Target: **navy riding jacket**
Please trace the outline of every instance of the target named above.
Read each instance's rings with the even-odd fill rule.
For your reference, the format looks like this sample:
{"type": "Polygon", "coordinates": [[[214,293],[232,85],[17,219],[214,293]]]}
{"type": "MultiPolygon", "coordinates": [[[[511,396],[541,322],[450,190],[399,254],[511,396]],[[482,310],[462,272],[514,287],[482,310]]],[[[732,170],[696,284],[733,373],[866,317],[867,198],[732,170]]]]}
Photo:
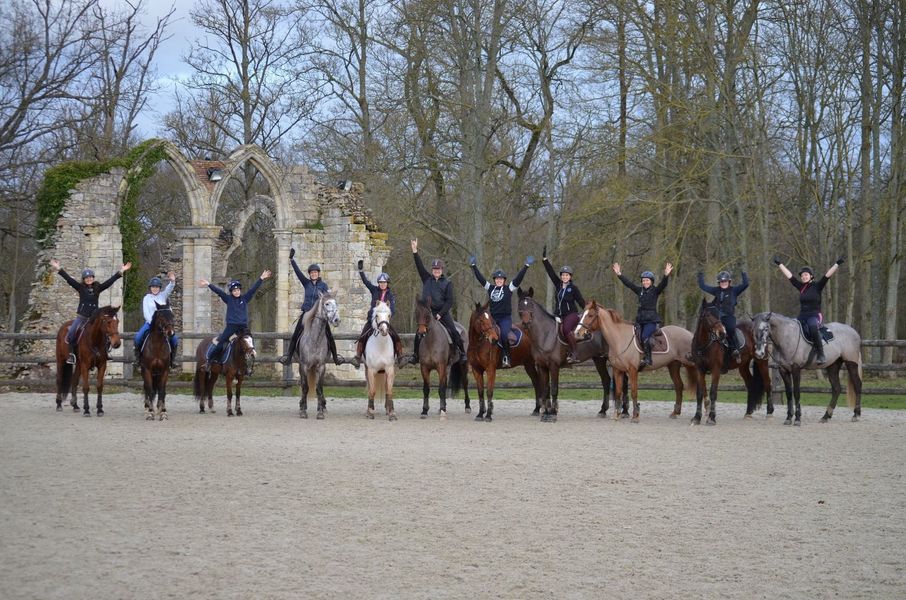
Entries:
{"type": "Polygon", "coordinates": [[[709,286],[705,284],[703,273],[698,273],[698,284],[701,290],[714,296],[715,300],[715,305],[718,309],[720,317],[729,316],[735,316],[735,308],[740,294],[748,288],[749,284],[749,279],[746,273],[742,271],[742,283],[736,286],[729,286],[726,290],[718,286],[709,286]]]}
{"type": "Polygon", "coordinates": [[[224,301],[227,306],[225,321],[227,325],[239,325],[248,326],[248,303],[254,296],[256,292],[263,282],[263,279],[259,278],[245,294],[236,297],[212,284],[207,286],[224,301]]]}

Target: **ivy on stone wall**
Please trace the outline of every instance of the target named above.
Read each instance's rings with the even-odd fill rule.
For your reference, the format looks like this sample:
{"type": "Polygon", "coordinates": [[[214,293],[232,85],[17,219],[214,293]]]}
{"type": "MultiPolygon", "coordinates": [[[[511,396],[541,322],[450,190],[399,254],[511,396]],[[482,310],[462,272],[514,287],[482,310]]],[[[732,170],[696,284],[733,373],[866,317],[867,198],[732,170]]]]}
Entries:
{"type": "MultiPolygon", "coordinates": [[[[71,190],[81,181],[109,172],[112,168],[120,167],[125,169],[126,192],[121,204],[119,227],[122,239],[123,262],[132,262],[137,273],[139,252],[138,247],[141,241],[141,227],[138,220],[137,201],[145,182],[155,171],[157,163],[166,158],[166,151],[158,139],[150,139],[136,146],[124,157],[118,157],[104,162],[78,161],[63,163],[47,170],[41,187],[36,197],[38,213],[37,237],[43,248],[50,247],[59,217],[71,190]]],[[[139,307],[144,293],[144,284],[135,277],[127,276],[124,281],[124,309],[131,310],[139,307]]]]}

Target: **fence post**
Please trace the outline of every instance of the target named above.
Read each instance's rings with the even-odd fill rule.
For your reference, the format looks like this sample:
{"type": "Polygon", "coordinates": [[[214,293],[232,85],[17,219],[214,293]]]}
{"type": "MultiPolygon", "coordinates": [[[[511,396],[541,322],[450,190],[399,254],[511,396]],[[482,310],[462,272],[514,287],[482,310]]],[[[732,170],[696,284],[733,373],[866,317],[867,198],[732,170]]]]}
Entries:
{"type": "Polygon", "coordinates": [[[132,361],[134,340],[133,340],[132,336],[124,336],[122,345],[124,362],[122,367],[123,379],[128,380],[133,377],[133,370],[132,361]]]}

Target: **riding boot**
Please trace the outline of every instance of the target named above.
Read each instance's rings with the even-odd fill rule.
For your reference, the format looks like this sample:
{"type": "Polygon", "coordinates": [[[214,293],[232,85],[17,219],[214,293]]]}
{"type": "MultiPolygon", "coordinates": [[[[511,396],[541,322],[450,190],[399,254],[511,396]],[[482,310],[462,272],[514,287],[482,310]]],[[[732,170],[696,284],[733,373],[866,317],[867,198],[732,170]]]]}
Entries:
{"type": "Polygon", "coordinates": [[[813,343],[816,353],[815,364],[824,364],[826,361],[823,346],[823,340],[820,331],[818,327],[812,327],[811,330],[812,331],[813,343]]]}
{"type": "Polygon", "coordinates": [[[412,356],[409,362],[414,365],[419,362],[419,351],[420,343],[423,335],[416,334],[414,340],[414,347],[412,356]]]}
{"type": "Polygon", "coordinates": [[[170,356],[169,367],[171,370],[176,368],[178,355],[177,350],[178,346],[171,346],[171,351],[170,356]]]}
{"type": "Polygon", "coordinates": [[[650,338],[644,341],[644,357],[641,363],[640,367],[651,366],[653,362],[652,359],[652,355],[651,340],[650,338]]]}
{"type": "Polygon", "coordinates": [[[567,338],[569,345],[569,349],[567,353],[567,364],[576,364],[580,362],[577,356],[576,342],[571,333],[567,338]]]}
{"type": "Polygon", "coordinates": [[[76,365],[76,360],[77,350],[76,343],[72,342],[68,342],[70,352],[68,357],[65,364],[76,365]]]}
{"type": "Polygon", "coordinates": [[[733,338],[728,338],[728,344],[733,360],[739,363],[741,360],[740,351],[736,344],[735,336],[734,334],[733,338]]]}
{"type": "Polygon", "coordinates": [[[456,348],[459,353],[459,358],[458,362],[465,364],[468,360],[466,352],[464,348],[464,344],[462,339],[460,337],[455,345],[456,348]]]}
{"type": "Polygon", "coordinates": [[[283,365],[287,365],[291,362],[297,346],[298,341],[304,329],[303,325],[302,316],[300,316],[297,321],[293,334],[283,356],[278,359],[278,362],[283,365]]]}
{"type": "Polygon", "coordinates": [[[510,346],[508,340],[504,339],[502,346],[502,368],[511,368],[510,351],[510,346]]]}
{"type": "Polygon", "coordinates": [[[133,347],[134,354],[133,358],[132,365],[134,369],[139,369],[141,361],[141,345],[136,343],[133,347]]]}
{"type": "Polygon", "coordinates": [[[344,358],[338,356],[336,343],[334,339],[329,324],[325,328],[325,332],[328,344],[328,347],[334,363],[336,365],[341,365],[346,362],[344,358]]]}
{"type": "Polygon", "coordinates": [[[350,362],[354,367],[358,368],[362,362],[363,358],[365,342],[360,336],[356,343],[356,354],[350,362]]]}
{"type": "Polygon", "coordinates": [[[214,352],[217,346],[217,343],[212,343],[206,351],[205,356],[205,362],[203,368],[206,373],[210,373],[214,352]]]}

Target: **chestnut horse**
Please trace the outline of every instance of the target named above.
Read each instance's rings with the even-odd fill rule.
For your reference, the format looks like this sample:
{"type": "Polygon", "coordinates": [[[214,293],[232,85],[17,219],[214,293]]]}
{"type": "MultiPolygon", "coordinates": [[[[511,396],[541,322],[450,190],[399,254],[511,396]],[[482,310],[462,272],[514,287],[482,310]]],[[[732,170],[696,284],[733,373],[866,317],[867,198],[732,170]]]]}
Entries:
{"type": "Polygon", "coordinates": [[[726,329],[719,317],[718,310],[713,304],[703,300],[701,306],[698,320],[693,336],[691,357],[698,369],[700,378],[697,393],[697,411],[691,422],[701,424],[704,392],[704,375],[711,373],[707,425],[716,425],[716,406],[719,382],[722,373],[727,369],[738,369],[747,389],[747,408],[746,417],[750,418],[762,398],[766,393],[768,406],[768,416],[772,415],[774,409],[771,397],[771,381],[768,360],[756,358],[752,325],[750,321],[740,321],[737,325],[737,330],[743,334],[745,342],[739,349],[740,360],[736,362],[726,344],[726,329]]]}
{"type": "Polygon", "coordinates": [[[167,419],[167,415],[165,402],[171,352],[170,337],[174,334],[175,318],[168,303],[160,304],[155,302],[156,307],[141,355],[141,371],[143,380],[145,416],[146,420],[154,420],[156,415],[161,421],[167,419]],[[157,399],[156,413],[154,403],[156,395],[157,399]]]}
{"type": "MultiPolygon", "coordinates": [[[[242,329],[235,337],[227,363],[212,362],[209,373],[205,371],[204,366],[206,353],[214,338],[208,337],[202,340],[196,350],[196,368],[193,380],[194,398],[199,401],[199,413],[205,413],[205,399],[211,414],[215,412],[213,405],[213,389],[219,376],[222,372],[226,381],[227,395],[227,416],[233,416],[232,403],[233,393],[232,386],[235,379],[236,385],[236,416],[243,416],[240,401],[242,380],[246,377],[251,375],[256,354],[252,337],[249,329],[242,329]]],[[[225,344],[223,349],[225,353],[230,344],[225,344]]]]}
{"type": "Polygon", "coordinates": [[[66,338],[72,319],[61,326],[56,337],[57,392],[56,397],[56,411],[62,411],[62,399],[69,393],[71,396],[70,403],[74,411],[78,411],[76,389],[81,379],[83,392],[83,416],[91,417],[88,399],[89,385],[89,373],[92,368],[97,368],[97,395],[96,412],[97,416],[104,416],[102,397],[109,350],[121,347],[118,316],[119,307],[106,306],[98,309],[84,325],[77,341],[75,366],[66,362],[69,355],[69,348],[66,338]]]}
{"type": "MultiPolygon", "coordinates": [[[[479,399],[479,413],[474,420],[492,422],[493,412],[493,398],[496,376],[496,370],[500,367],[502,352],[498,342],[501,335],[505,335],[499,328],[488,310],[488,304],[475,303],[475,309],[470,317],[468,337],[468,360],[477,387],[479,399]],[[487,410],[485,402],[485,374],[487,378],[487,410]]],[[[517,346],[511,346],[510,359],[511,366],[523,366],[532,383],[536,398],[536,407],[539,403],[537,372],[531,350],[531,341],[525,328],[521,328],[524,335],[517,346]]]]}
{"type": "MultiPolygon", "coordinates": [[[[603,334],[609,348],[608,359],[613,367],[617,402],[622,398],[624,383],[623,373],[628,374],[633,404],[632,422],[639,422],[638,383],[639,363],[643,354],[635,341],[636,336],[634,324],[624,320],[616,310],[603,307],[592,299],[587,305],[575,330],[577,339],[589,337],[594,331],[599,331],[603,334]]],[[[674,385],[676,396],[674,409],[669,418],[676,418],[681,412],[684,387],[680,371],[681,367],[685,367],[687,372],[686,390],[690,393],[696,388],[699,381],[698,370],[688,357],[691,351],[692,333],[682,327],[674,326],[665,326],[660,330],[669,343],[665,352],[654,352],[652,356],[653,364],[645,370],[651,370],[667,367],[674,385]]],[[[615,412],[613,419],[620,418],[615,412]]]]}

